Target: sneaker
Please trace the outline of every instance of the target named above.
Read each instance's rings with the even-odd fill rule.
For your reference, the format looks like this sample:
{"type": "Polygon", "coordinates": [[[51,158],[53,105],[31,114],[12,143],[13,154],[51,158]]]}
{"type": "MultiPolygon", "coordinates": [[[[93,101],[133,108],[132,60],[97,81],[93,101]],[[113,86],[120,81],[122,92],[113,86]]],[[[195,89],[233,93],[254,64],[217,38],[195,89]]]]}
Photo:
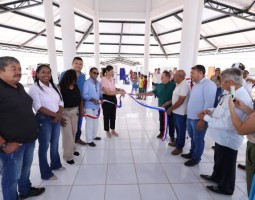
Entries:
{"type": "Polygon", "coordinates": [[[71,161],[66,161],[67,163],[71,165],[75,163],[74,160],[69,160],[71,161]]]}
{"type": "Polygon", "coordinates": [[[61,167],[57,169],[53,169],[53,170],[58,171],[62,171],[66,170],[66,168],[62,166],[63,167],[61,167]]]}
{"type": "Polygon", "coordinates": [[[94,147],[97,145],[93,142],[91,142],[87,144],[90,145],[88,146],[94,147]]]}
{"type": "Polygon", "coordinates": [[[189,154],[181,154],[181,157],[188,159],[191,159],[192,157],[191,153],[187,153],[189,154]]]}
{"type": "Polygon", "coordinates": [[[175,148],[177,149],[175,149],[170,153],[173,155],[178,155],[182,153],[182,150],[175,148]]]}
{"type": "Polygon", "coordinates": [[[94,140],[101,140],[101,137],[95,137],[94,140]]]}
{"type": "Polygon", "coordinates": [[[79,139],[74,142],[81,145],[86,145],[86,142],[82,141],[84,140],[79,139]]]}
{"type": "Polygon", "coordinates": [[[191,159],[185,162],[184,165],[190,167],[197,165],[199,162],[195,160],[192,158],[191,159]]]}
{"type": "Polygon", "coordinates": [[[175,147],[177,146],[175,141],[172,141],[168,143],[168,146],[175,147]]]}
{"type": "Polygon", "coordinates": [[[73,154],[73,155],[78,156],[81,154],[77,151],[76,150],[73,154]]]}
{"type": "Polygon", "coordinates": [[[24,199],[35,196],[38,196],[45,192],[45,188],[43,187],[39,188],[31,187],[29,193],[26,195],[21,195],[20,193],[19,198],[20,199],[24,199]]]}
{"type": "Polygon", "coordinates": [[[114,131],[110,132],[113,134],[111,135],[115,135],[113,136],[118,137],[118,133],[114,131]]]}
{"type": "Polygon", "coordinates": [[[108,132],[106,132],[107,137],[110,138],[111,138],[111,134],[108,130],[108,132]]]}

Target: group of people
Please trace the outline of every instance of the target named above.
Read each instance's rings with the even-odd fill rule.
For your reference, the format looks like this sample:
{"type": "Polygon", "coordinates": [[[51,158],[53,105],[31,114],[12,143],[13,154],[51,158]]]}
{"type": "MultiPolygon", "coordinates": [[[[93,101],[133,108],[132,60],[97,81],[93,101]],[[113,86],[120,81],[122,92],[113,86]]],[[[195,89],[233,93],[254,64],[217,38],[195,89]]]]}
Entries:
{"type": "Polygon", "coordinates": [[[98,119],[100,112],[100,105],[103,99],[107,100],[113,103],[104,103],[102,106],[104,118],[104,127],[107,137],[119,136],[115,129],[117,94],[123,95],[126,92],[122,89],[116,88],[112,77],[113,71],[113,66],[104,67],[103,76],[100,83],[97,79],[99,73],[97,68],[93,67],[89,70],[90,77],[86,80],[85,75],[81,72],[83,65],[83,60],[79,57],[74,58],[72,64],[72,69],[64,71],[59,78],[59,84],[55,84],[52,78],[51,69],[49,64],[38,64],[36,71],[35,83],[29,87],[28,93],[25,92],[24,88],[19,82],[21,78],[21,68],[20,63],[15,57],[0,57],[0,117],[1,121],[0,128],[0,160],[2,168],[2,192],[5,200],[24,199],[42,194],[45,190],[43,187],[39,188],[32,187],[29,177],[34,154],[35,142],[38,138],[39,147],[38,152],[40,173],[43,180],[56,180],[57,178],[53,171],[60,171],[65,170],[61,162],[58,148],[59,142],[60,132],[62,132],[62,139],[63,159],[70,165],[74,164],[74,156],[79,156],[80,152],[76,151],[75,143],[82,145],[97,146],[93,141],[102,139],[97,136],[98,124],[98,119]],[[80,138],[81,134],[82,120],[85,116],[86,120],[86,143],[80,138]],[[49,162],[47,154],[50,147],[50,160],[49,162]]]}
{"type": "MultiPolygon", "coordinates": [[[[252,179],[255,172],[255,143],[254,139],[255,131],[254,123],[250,120],[254,118],[253,111],[253,101],[243,79],[244,64],[239,64],[220,72],[220,68],[216,68],[215,73],[210,80],[205,77],[206,71],[204,65],[197,65],[191,68],[190,77],[194,83],[192,89],[185,79],[186,73],[182,70],[177,70],[174,75],[174,84],[171,80],[171,76],[168,71],[164,71],[161,75],[161,81],[152,91],[138,94],[148,96],[157,95],[158,99],[158,106],[165,108],[168,116],[168,122],[170,142],[167,144],[176,148],[170,153],[173,155],[180,155],[184,158],[188,159],[183,165],[190,167],[199,164],[204,150],[205,142],[204,138],[206,133],[215,143],[214,160],[213,171],[211,175],[200,174],[201,178],[217,184],[217,185],[206,186],[208,190],[219,194],[232,195],[235,189],[236,163],[238,150],[243,142],[243,135],[250,134],[248,137],[246,161],[247,183],[247,190],[249,195],[252,179]],[[191,147],[188,153],[182,155],[185,142],[186,129],[188,130],[188,134],[191,139],[191,147]],[[174,134],[176,129],[176,139],[174,134]]],[[[158,138],[163,138],[164,123],[163,112],[159,111],[160,132],[158,138]]]]}
{"type": "MultiPolygon", "coordinates": [[[[92,141],[101,139],[97,135],[100,106],[102,104],[104,129],[108,138],[119,136],[115,130],[117,95],[125,95],[125,90],[116,87],[113,78],[113,66],[108,66],[103,69],[101,81],[97,80],[99,73],[97,68],[92,67],[89,72],[90,77],[86,80],[85,76],[81,71],[83,64],[81,57],[74,57],[72,64],[73,68],[62,73],[58,84],[54,83],[51,74],[51,67],[47,64],[39,64],[36,70],[35,83],[29,88],[28,95],[19,81],[21,77],[21,69],[20,62],[14,57],[0,57],[0,147],[0,159],[2,166],[2,192],[5,200],[23,199],[33,196],[37,196],[43,193],[45,188],[33,188],[29,179],[36,139],[38,138],[39,146],[38,152],[40,173],[43,180],[57,180],[54,171],[66,170],[61,163],[58,148],[60,133],[62,128],[62,139],[63,159],[70,165],[74,164],[74,156],[79,156],[79,152],[76,150],[75,143],[82,145],[88,144],[91,148],[97,145],[92,141]],[[82,120],[85,116],[86,122],[85,128],[86,136],[86,143],[80,139],[82,120]],[[50,146],[50,163],[48,162],[47,155],[50,146]]],[[[176,148],[170,153],[174,155],[180,155],[188,160],[183,164],[189,167],[199,164],[204,150],[206,134],[215,141],[214,162],[213,174],[209,175],[200,174],[201,178],[216,183],[217,185],[206,186],[210,191],[221,194],[232,195],[235,187],[235,179],[237,152],[243,141],[243,135],[248,135],[247,151],[246,156],[247,190],[250,191],[251,183],[255,169],[255,135],[253,102],[249,93],[243,86],[243,74],[241,65],[227,69],[220,73],[216,70],[215,77],[210,80],[205,77],[206,71],[204,65],[197,65],[191,68],[191,78],[195,83],[192,90],[186,80],[186,73],[182,70],[177,70],[172,81],[172,74],[166,70],[161,73],[158,69],[154,72],[162,79],[154,86],[152,91],[140,90],[137,96],[158,96],[158,106],[163,107],[167,113],[170,141],[168,145],[176,148]],[[186,128],[191,139],[191,147],[188,153],[182,155],[185,144],[186,128]]],[[[157,138],[163,138],[165,121],[163,111],[159,111],[160,132],[157,138]]]]}

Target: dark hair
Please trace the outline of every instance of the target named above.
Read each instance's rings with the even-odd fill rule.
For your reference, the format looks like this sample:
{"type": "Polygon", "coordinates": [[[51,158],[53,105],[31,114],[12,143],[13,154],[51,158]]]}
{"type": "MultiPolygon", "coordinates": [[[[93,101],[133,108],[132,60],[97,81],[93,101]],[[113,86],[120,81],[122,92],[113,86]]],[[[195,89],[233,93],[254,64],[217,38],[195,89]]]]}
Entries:
{"type": "Polygon", "coordinates": [[[76,70],[70,69],[66,71],[63,76],[59,83],[60,88],[69,88],[70,85],[76,83],[77,81],[77,75],[75,71],[76,70]]]}
{"type": "Polygon", "coordinates": [[[4,57],[0,57],[0,70],[3,71],[4,71],[6,67],[10,64],[16,63],[14,64],[20,64],[19,60],[13,57],[5,56],[4,57]]]}
{"type": "Polygon", "coordinates": [[[93,70],[99,70],[95,67],[92,67],[89,72],[91,73],[93,70]]]}
{"type": "Polygon", "coordinates": [[[163,73],[167,76],[165,77],[169,77],[170,79],[170,75],[169,71],[165,70],[161,73],[163,73]]]}
{"type": "Polygon", "coordinates": [[[221,71],[221,69],[220,68],[216,68],[215,71],[221,71]]]}
{"type": "MultiPolygon", "coordinates": [[[[36,69],[35,84],[36,82],[38,86],[42,91],[43,89],[40,84],[39,81],[38,76],[37,78],[37,73],[39,73],[43,67],[48,67],[46,68],[50,69],[50,73],[51,71],[51,70],[50,66],[46,64],[41,64],[43,65],[38,65],[37,69],[36,69]]],[[[52,76],[51,77],[49,81],[49,82],[57,93],[59,94],[61,101],[62,99],[62,97],[59,91],[56,87],[53,81],[52,76]]]]}
{"type": "Polygon", "coordinates": [[[82,61],[84,60],[80,57],[74,57],[74,58],[72,62],[73,64],[75,60],[79,60],[82,61]]]}
{"type": "Polygon", "coordinates": [[[114,69],[113,68],[111,65],[108,65],[107,67],[103,69],[103,75],[107,74],[106,73],[106,71],[110,71],[114,69]]]}
{"type": "Polygon", "coordinates": [[[147,78],[147,75],[144,75],[144,78],[147,78]]]}
{"type": "Polygon", "coordinates": [[[206,72],[206,71],[204,66],[202,65],[196,65],[190,69],[195,70],[199,71],[197,72],[202,72],[204,76],[206,72]]]}

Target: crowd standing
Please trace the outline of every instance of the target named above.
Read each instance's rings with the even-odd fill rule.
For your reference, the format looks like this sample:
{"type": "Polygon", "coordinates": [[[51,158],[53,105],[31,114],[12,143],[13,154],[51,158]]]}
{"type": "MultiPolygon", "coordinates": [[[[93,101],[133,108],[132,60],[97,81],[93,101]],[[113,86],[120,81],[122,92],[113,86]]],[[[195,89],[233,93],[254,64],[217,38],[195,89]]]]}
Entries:
{"type": "MultiPolygon", "coordinates": [[[[107,66],[99,73],[98,69],[94,67],[90,68],[88,80],[81,71],[83,67],[83,60],[79,57],[73,58],[72,69],[62,72],[59,79],[59,85],[55,84],[52,78],[50,65],[46,64],[38,64],[37,68],[33,73],[34,84],[30,86],[27,94],[19,82],[21,77],[21,67],[19,61],[12,57],[0,57],[0,159],[2,167],[2,192],[5,200],[24,199],[42,194],[46,188],[33,188],[29,179],[36,139],[38,139],[39,145],[38,154],[41,179],[51,181],[58,179],[54,171],[64,171],[58,150],[60,131],[62,135],[63,159],[70,165],[74,164],[74,156],[81,155],[76,149],[76,144],[97,147],[93,140],[102,140],[97,134],[99,121],[98,117],[102,107],[104,130],[108,138],[120,136],[115,130],[117,95],[125,95],[126,91],[116,87],[113,77],[114,73],[112,65],[107,66]],[[85,116],[85,128],[86,142],[81,139],[81,133],[82,121],[85,116]],[[97,81],[100,73],[101,82],[97,81]],[[30,123],[23,123],[25,118],[30,123]],[[50,147],[49,159],[47,155],[50,147]]],[[[192,87],[186,82],[186,74],[184,70],[162,71],[158,67],[152,74],[152,90],[147,92],[149,86],[148,75],[130,71],[130,79],[132,83],[131,93],[135,93],[138,100],[146,100],[146,96],[154,96],[158,101],[158,106],[164,108],[168,118],[169,146],[175,147],[171,153],[174,157],[180,155],[188,160],[183,164],[188,167],[199,165],[204,150],[206,133],[215,142],[214,151],[214,166],[210,175],[200,174],[201,178],[217,184],[206,186],[208,190],[219,194],[230,195],[234,194],[235,184],[236,164],[238,151],[243,141],[243,135],[247,135],[246,166],[247,190],[249,195],[255,170],[255,133],[253,103],[250,93],[251,89],[248,85],[253,85],[255,82],[252,78],[248,77],[249,73],[243,64],[239,63],[223,71],[219,68],[215,68],[215,73],[210,79],[206,79],[206,71],[204,65],[196,65],[191,68],[190,76],[192,87]],[[188,153],[182,155],[186,136],[186,128],[191,141],[191,147],[188,153]]],[[[162,139],[165,125],[164,112],[159,111],[159,133],[156,137],[162,139]]]]}

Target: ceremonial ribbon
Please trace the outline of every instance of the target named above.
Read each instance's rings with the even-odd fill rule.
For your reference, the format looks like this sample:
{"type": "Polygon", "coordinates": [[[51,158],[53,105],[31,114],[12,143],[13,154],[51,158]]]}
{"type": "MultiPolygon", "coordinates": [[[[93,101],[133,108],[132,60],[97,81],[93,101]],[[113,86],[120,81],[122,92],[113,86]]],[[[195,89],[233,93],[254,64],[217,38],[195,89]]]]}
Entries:
{"type": "Polygon", "coordinates": [[[141,102],[140,102],[133,97],[133,94],[128,94],[134,101],[143,106],[147,108],[153,109],[156,110],[163,112],[164,112],[164,130],[163,137],[161,138],[163,142],[166,138],[167,133],[168,121],[168,116],[166,111],[165,108],[161,107],[153,106],[148,105],[141,102]]]}
{"type": "Polygon", "coordinates": [[[98,111],[98,114],[95,116],[90,115],[85,113],[83,116],[84,117],[88,117],[94,119],[98,119],[100,115],[100,108],[98,111]]]}

